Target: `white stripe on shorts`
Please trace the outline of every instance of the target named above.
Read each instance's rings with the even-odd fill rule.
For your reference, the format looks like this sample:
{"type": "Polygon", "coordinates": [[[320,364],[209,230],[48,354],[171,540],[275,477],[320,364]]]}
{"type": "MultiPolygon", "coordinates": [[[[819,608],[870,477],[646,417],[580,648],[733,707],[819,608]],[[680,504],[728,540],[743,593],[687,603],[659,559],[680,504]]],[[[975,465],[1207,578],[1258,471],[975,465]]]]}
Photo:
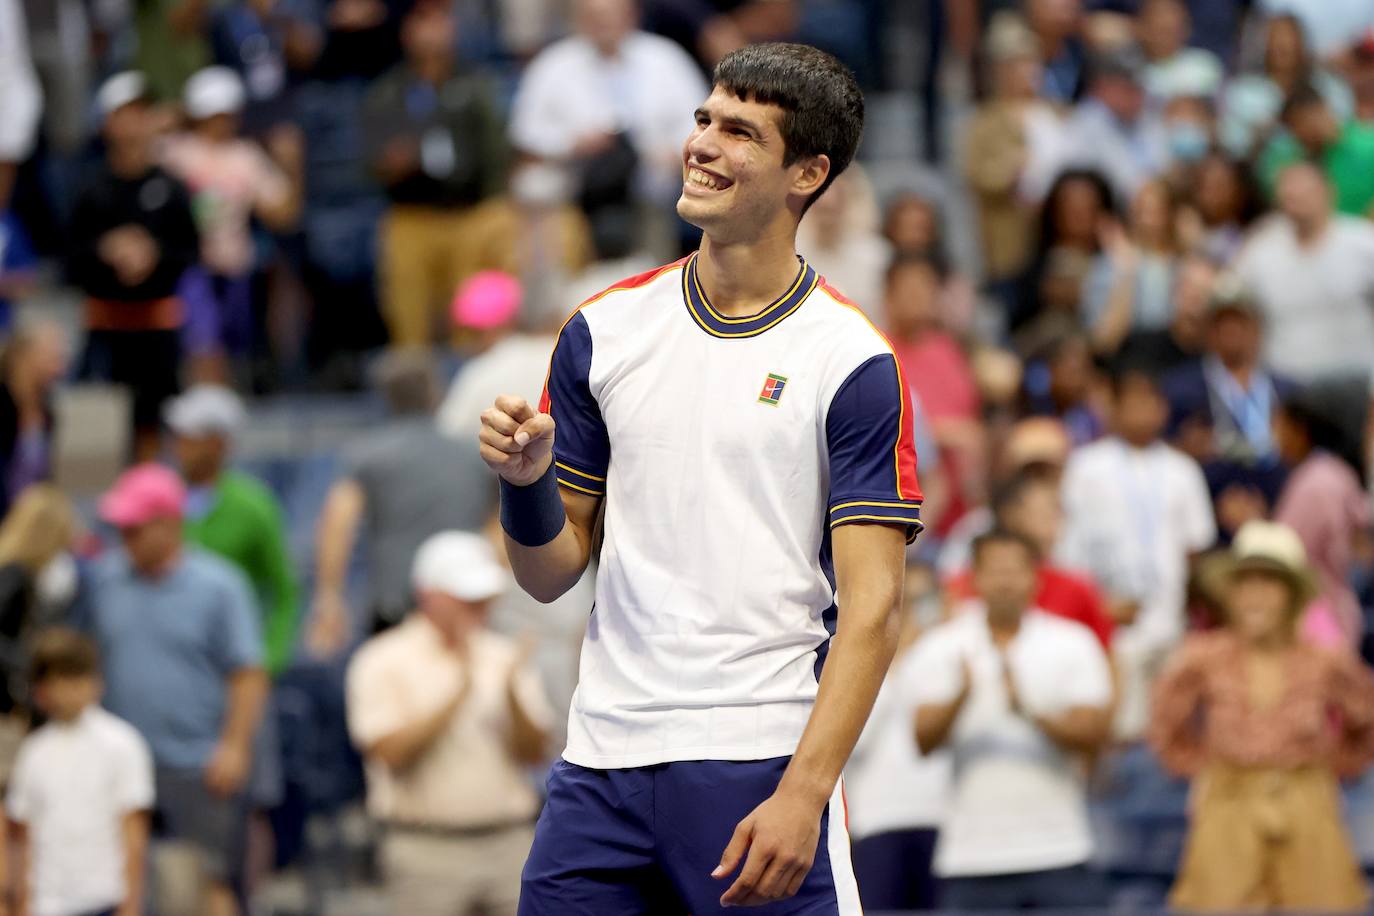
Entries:
{"type": "Polygon", "coordinates": [[[828,850],[836,896],[838,916],[862,916],[862,909],[851,858],[850,839],[847,828],[847,809],[843,786],[843,778],[837,784],[829,803],[828,850]]]}

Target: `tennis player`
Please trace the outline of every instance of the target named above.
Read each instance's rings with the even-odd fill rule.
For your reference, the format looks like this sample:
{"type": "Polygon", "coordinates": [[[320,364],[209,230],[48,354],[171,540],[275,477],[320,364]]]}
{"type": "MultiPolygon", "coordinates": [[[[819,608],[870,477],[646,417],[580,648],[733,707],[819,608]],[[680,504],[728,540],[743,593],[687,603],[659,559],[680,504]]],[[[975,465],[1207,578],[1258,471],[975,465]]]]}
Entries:
{"type": "Polygon", "coordinates": [[[905,547],[921,528],[909,397],[891,348],[865,317],[795,253],[795,234],[803,212],[851,162],[862,131],[864,101],[851,73],[833,57],[807,46],[771,44],[745,47],[722,60],[684,148],[680,215],[705,231],[698,253],[616,285],[581,305],[560,332],[540,407],[506,395],[482,414],[481,454],[501,478],[502,520],[515,576],[531,596],[551,601],[577,582],[588,563],[599,518],[604,540],[566,749],[548,779],[548,796],[522,880],[521,916],[708,914],[727,906],[763,906],[762,913],[859,914],[839,779],[894,652],[905,547]]]}

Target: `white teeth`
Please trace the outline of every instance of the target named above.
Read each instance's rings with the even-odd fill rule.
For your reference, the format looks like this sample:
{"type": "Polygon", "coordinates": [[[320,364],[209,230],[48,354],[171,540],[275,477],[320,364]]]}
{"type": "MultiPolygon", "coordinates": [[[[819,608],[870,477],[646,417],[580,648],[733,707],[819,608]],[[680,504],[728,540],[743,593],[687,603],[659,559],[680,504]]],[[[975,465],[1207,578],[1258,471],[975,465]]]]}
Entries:
{"type": "Polygon", "coordinates": [[[721,190],[721,185],[716,180],[706,173],[696,169],[689,169],[688,174],[688,180],[695,185],[713,190],[721,190]]]}

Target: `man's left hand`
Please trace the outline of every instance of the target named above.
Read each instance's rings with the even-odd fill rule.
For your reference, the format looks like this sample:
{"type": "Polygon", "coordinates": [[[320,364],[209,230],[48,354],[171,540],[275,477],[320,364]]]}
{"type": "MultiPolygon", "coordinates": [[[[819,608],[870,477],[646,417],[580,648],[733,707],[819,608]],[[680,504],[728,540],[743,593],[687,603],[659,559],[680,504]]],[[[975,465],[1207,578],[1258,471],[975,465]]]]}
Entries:
{"type": "Polygon", "coordinates": [[[215,794],[222,797],[228,797],[240,791],[247,780],[251,759],[250,749],[236,742],[220,741],[205,771],[205,785],[215,794]]]}
{"type": "Polygon", "coordinates": [[[825,803],[819,806],[805,798],[779,791],[762,803],[739,823],[712,877],[720,879],[732,874],[743,859],[744,867],[739,876],[721,898],[721,906],[756,906],[791,897],[799,890],[813,863],[820,836],[820,819],[825,803]]]}

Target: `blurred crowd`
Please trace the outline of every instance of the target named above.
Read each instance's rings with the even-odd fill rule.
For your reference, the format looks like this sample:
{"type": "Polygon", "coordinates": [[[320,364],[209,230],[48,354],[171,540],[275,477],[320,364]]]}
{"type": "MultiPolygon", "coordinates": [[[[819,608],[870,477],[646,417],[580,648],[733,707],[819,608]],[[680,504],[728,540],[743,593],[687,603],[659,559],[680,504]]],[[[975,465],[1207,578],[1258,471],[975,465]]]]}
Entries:
{"type": "Polygon", "coordinates": [[[1374,751],[1374,533],[1370,491],[1374,332],[1374,0],[186,0],[0,0],[0,761],[9,825],[3,868],[11,911],[49,916],[101,913],[369,912],[359,889],[384,888],[385,907],[409,914],[510,913],[539,803],[540,769],[558,753],[593,576],[548,608],[512,588],[494,526],[495,486],[475,448],[476,416],[502,392],[538,399],[557,328],[573,306],[613,283],[693,250],[699,235],[675,216],[683,146],[716,60],[750,41],[804,41],[841,57],[868,93],[869,134],[856,162],[802,220],[798,251],[888,334],[912,389],[926,527],[909,556],[901,651],[846,775],[857,878],[870,911],[1105,907],[1357,911],[1367,905],[1374,795],[1365,779],[1374,751]],[[358,422],[328,453],[314,502],[251,469],[245,446],[271,409],[301,417],[343,403],[358,422]],[[282,875],[305,871],[304,894],[280,903],[282,875]]]}

